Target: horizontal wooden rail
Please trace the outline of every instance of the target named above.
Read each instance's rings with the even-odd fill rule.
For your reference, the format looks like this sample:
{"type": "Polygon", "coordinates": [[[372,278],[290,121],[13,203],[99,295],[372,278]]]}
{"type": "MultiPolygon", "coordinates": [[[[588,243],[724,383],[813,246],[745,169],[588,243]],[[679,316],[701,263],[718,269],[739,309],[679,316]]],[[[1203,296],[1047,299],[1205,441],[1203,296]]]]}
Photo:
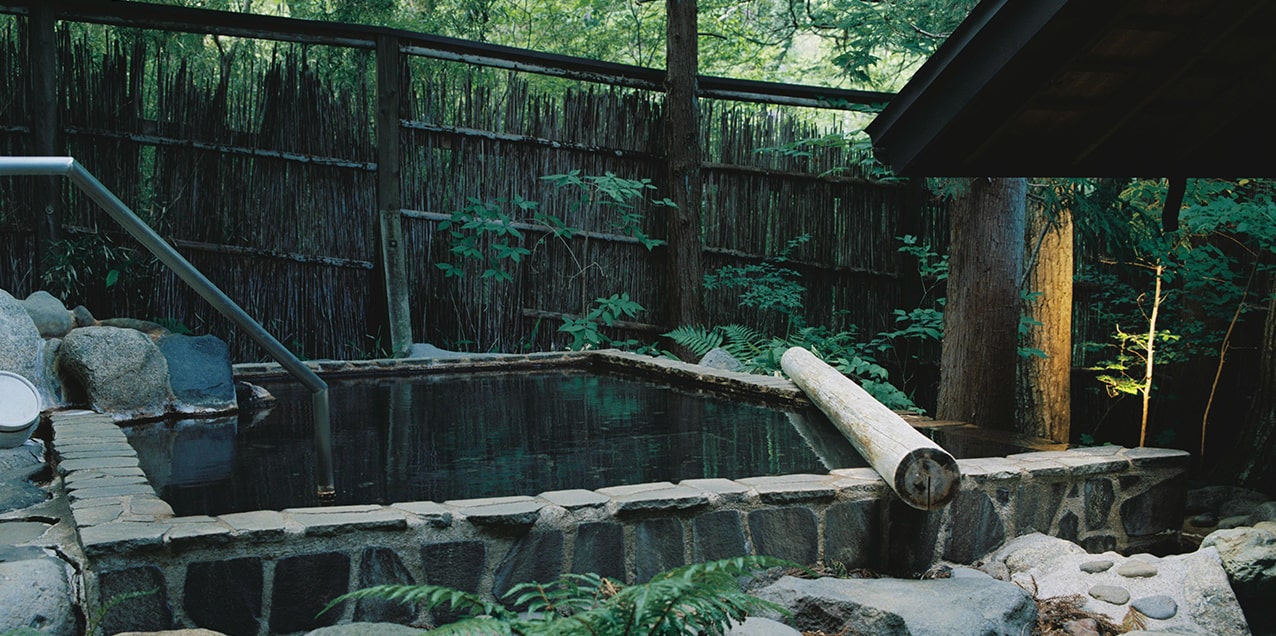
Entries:
{"type": "Polygon", "coordinates": [[[619,158],[647,161],[663,161],[663,157],[659,155],[640,151],[610,148],[572,142],[567,142],[519,134],[495,132],[463,127],[442,125],[416,120],[400,120],[400,126],[404,129],[519,144],[542,146],[548,148],[574,150],[597,154],[602,154],[619,158]]]}
{"type": "Polygon", "coordinates": [[[307,164],[349,168],[372,172],[378,168],[376,162],[365,162],[293,152],[263,149],[211,142],[172,138],[157,135],[132,133],[82,128],[68,126],[63,129],[70,136],[85,136],[132,141],[138,143],[148,145],[208,150],[222,153],[256,157],[278,159],[307,164]]]}
{"type": "Polygon", "coordinates": [[[374,264],[363,260],[324,256],[317,256],[285,251],[250,247],[207,243],[180,239],[168,239],[175,246],[198,251],[227,254],[263,257],[286,260],[308,264],[318,264],[337,267],[367,270],[374,270],[374,264]]]}
{"type": "MultiPolygon", "coordinates": [[[[664,92],[665,70],[602,61],[445,37],[398,29],[173,6],[140,2],[88,0],[0,0],[0,13],[27,15],[33,6],[51,6],[57,19],[123,27],[211,34],[307,44],[318,44],[372,50],[380,36],[397,38],[404,53],[473,64],[664,92]]],[[[841,110],[860,110],[889,102],[894,94],[887,93],[703,76],[696,78],[701,97],[841,110]]]]}
{"type": "MultiPolygon", "coordinates": [[[[637,244],[642,243],[639,239],[629,236],[582,230],[572,230],[572,238],[586,238],[618,243],[637,244]]],[[[435,222],[452,221],[452,214],[431,212],[407,209],[400,209],[402,217],[435,222]]],[[[512,221],[505,224],[515,229],[532,232],[553,233],[554,229],[548,226],[520,221],[512,221]]],[[[497,221],[489,221],[485,224],[489,226],[498,225],[497,221]]]]}
{"type": "Polygon", "coordinates": [[[701,166],[705,171],[729,172],[807,181],[817,181],[842,184],[859,185],[892,189],[903,188],[904,184],[900,182],[874,180],[857,177],[849,177],[831,174],[816,174],[785,171],[756,166],[752,166],[706,162],[701,166]]]}

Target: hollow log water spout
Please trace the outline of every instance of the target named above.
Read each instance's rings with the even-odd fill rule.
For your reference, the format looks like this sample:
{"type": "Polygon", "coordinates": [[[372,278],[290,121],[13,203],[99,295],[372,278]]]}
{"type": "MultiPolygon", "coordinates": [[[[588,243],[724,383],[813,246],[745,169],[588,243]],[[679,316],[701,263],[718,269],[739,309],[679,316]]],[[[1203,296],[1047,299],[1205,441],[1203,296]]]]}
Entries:
{"type": "Polygon", "coordinates": [[[952,455],[917,431],[900,416],[875,399],[855,383],[805,349],[795,347],[786,351],[781,360],[783,370],[807,395],[893,489],[904,502],[915,508],[926,510],[942,507],[956,497],[960,484],[960,471],[952,455]]]}

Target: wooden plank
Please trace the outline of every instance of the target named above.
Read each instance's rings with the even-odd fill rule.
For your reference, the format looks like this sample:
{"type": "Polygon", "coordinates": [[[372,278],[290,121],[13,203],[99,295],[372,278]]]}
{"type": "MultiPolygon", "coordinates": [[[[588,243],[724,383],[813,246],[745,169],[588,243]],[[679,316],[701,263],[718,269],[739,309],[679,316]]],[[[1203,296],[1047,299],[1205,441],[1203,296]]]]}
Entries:
{"type": "Polygon", "coordinates": [[[795,346],[784,353],[781,359],[782,369],[828,417],[904,502],[917,509],[930,510],[944,506],[956,496],[960,488],[961,474],[955,459],[946,451],[920,433],[901,417],[879,402],[852,381],[804,349],[795,346]]]}
{"type": "Polygon", "coordinates": [[[400,123],[400,82],[402,66],[398,39],[383,35],[377,39],[376,60],[377,98],[376,125],[378,164],[377,176],[378,182],[377,192],[381,262],[391,349],[396,357],[406,355],[412,343],[412,329],[408,282],[400,210],[402,204],[401,181],[400,123]]]}

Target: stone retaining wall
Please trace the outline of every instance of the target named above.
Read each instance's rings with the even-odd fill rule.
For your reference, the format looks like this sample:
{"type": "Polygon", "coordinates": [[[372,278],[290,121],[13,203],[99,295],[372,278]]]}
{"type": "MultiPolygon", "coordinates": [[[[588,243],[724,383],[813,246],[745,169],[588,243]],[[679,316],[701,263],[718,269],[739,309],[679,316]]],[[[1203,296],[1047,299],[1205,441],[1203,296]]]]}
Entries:
{"type": "Polygon", "coordinates": [[[1008,538],[1039,530],[1076,541],[1093,551],[1137,551],[1174,533],[1180,524],[1187,454],[1180,451],[1110,447],[1030,453],[1003,458],[961,460],[962,492],[954,503],[940,511],[923,512],[904,506],[871,469],[838,470],[828,474],[632,485],[592,491],[561,491],[526,497],[248,512],[211,517],[178,517],[154,494],[122,432],[106,415],[64,412],[53,415],[58,466],[89,563],[87,590],[98,602],[152,589],[154,593],[127,599],[106,612],[104,632],[200,626],[232,634],[292,633],[344,620],[411,620],[402,606],[368,602],[348,604],[315,619],[328,600],[351,589],[387,582],[429,582],[498,596],[520,581],[553,579],[562,572],[595,572],[633,582],[679,564],[746,554],[767,554],[809,564],[823,561],[903,575],[918,573],[937,559],[968,563],[1008,538]]]}

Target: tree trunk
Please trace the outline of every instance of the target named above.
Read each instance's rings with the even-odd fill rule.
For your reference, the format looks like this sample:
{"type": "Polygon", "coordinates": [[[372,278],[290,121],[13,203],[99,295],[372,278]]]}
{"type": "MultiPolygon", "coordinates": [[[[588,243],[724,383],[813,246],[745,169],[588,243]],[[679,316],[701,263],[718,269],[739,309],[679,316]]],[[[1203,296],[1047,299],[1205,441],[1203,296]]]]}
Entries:
{"type": "MultiPolygon", "coordinates": [[[[31,103],[33,117],[30,154],[38,156],[58,156],[67,154],[59,140],[61,129],[57,88],[58,81],[54,8],[47,6],[32,7],[29,17],[28,55],[30,75],[31,103]]],[[[52,243],[61,238],[61,215],[60,204],[61,178],[53,176],[35,177],[35,199],[33,223],[36,237],[36,266],[34,286],[38,287],[45,269],[52,243]]]]}
{"type": "Polygon", "coordinates": [[[1026,182],[1024,178],[979,178],[972,181],[969,192],[956,201],[951,211],[949,272],[945,310],[937,417],[943,420],[958,420],[1007,431],[1014,430],[1016,362],[1018,358],[1019,280],[1022,273],[1026,182]]]}
{"type": "Polygon", "coordinates": [[[1041,324],[1030,326],[1021,340],[1021,346],[1044,353],[1044,358],[1035,355],[1019,359],[1018,376],[1018,405],[1017,430],[1022,434],[1063,442],[1069,442],[1070,424],[1073,275],[1073,225],[1067,197],[1062,197],[1054,209],[1047,209],[1045,203],[1034,201],[1028,203],[1026,210],[1025,263],[1024,290],[1032,295],[1025,303],[1025,314],[1041,324]]]}
{"type": "Polygon", "coordinates": [[[1237,459],[1232,463],[1236,484],[1265,491],[1269,495],[1276,495],[1276,445],[1276,280],[1274,278],[1265,322],[1261,349],[1257,392],[1242,426],[1233,456],[1237,459]]]}
{"type": "Polygon", "coordinates": [[[669,319],[676,325],[696,325],[704,322],[701,298],[703,281],[701,222],[702,182],[700,166],[701,156],[697,94],[698,51],[697,34],[697,8],[695,0],[667,0],[667,66],[665,111],[668,196],[678,207],[668,211],[667,236],[668,246],[667,293],[670,306],[669,319]]]}

